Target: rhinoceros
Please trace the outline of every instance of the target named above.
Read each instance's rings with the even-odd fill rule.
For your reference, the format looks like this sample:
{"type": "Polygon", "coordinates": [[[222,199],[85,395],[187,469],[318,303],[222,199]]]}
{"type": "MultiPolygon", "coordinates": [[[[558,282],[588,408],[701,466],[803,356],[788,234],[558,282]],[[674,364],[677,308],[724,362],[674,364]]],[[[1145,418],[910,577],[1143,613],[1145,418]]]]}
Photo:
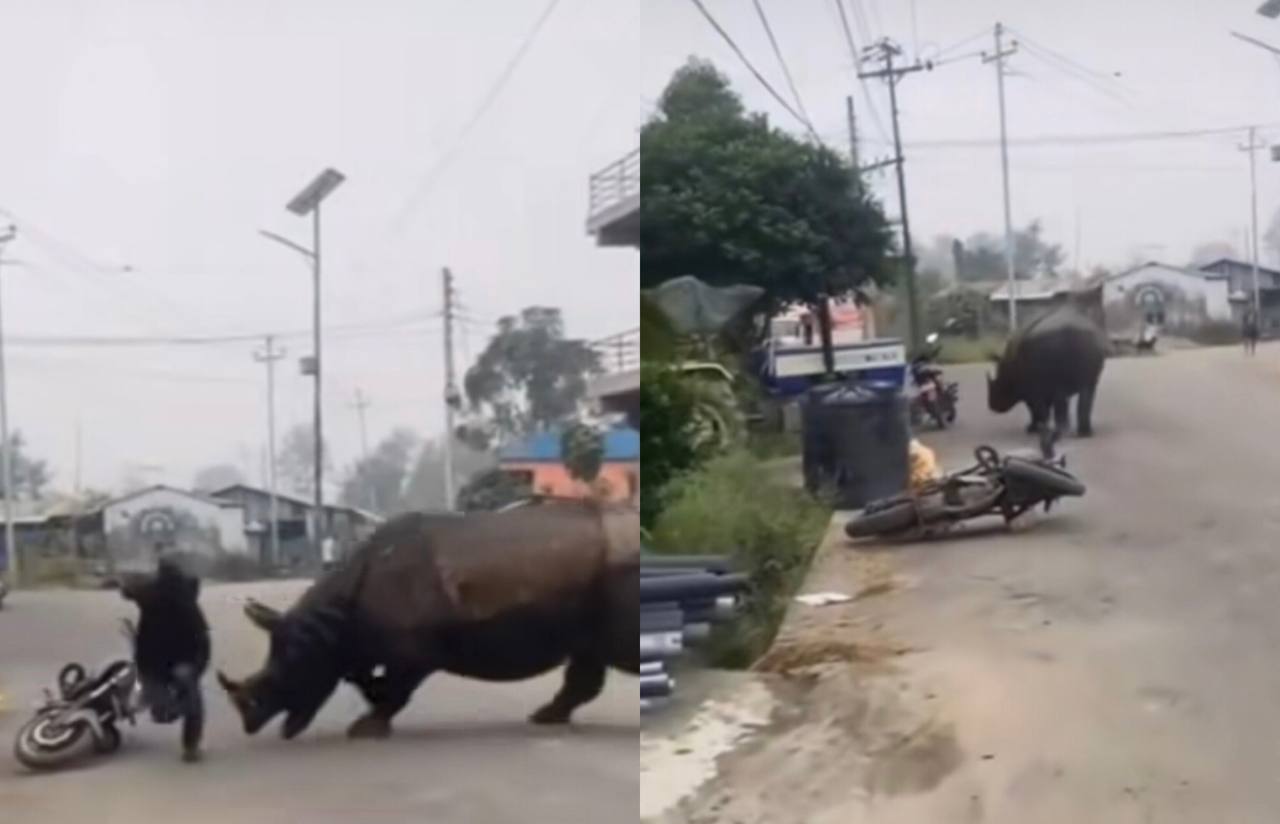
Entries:
{"type": "Polygon", "coordinates": [[[432,515],[413,513],[398,516],[378,528],[346,561],[320,578],[284,614],[257,602],[246,606],[246,616],[271,636],[267,661],[257,673],[238,681],[219,671],[217,678],[241,716],[245,733],[252,735],[283,712],[282,736],[292,739],[304,730],[343,679],[356,686],[371,706],[347,730],[351,737],[381,737],[390,734],[392,718],[405,706],[420,683],[436,670],[487,681],[515,681],[537,676],[566,663],[563,685],[552,699],[529,717],[536,724],[567,723],[575,709],[601,693],[608,668],[639,673],[639,520],[635,508],[591,502],[557,501],[523,506],[500,512],[432,515]]]}
{"type": "Polygon", "coordinates": [[[1069,399],[1077,394],[1077,426],[1079,436],[1086,437],[1092,435],[1092,407],[1109,348],[1105,333],[1093,319],[1074,305],[1067,304],[1058,307],[1027,325],[1010,339],[1002,356],[997,360],[995,376],[988,376],[988,406],[995,413],[1005,413],[1020,403],[1026,403],[1031,415],[1030,431],[1038,431],[1047,427],[1051,411],[1057,434],[1064,434],[1069,425],[1069,399]]]}

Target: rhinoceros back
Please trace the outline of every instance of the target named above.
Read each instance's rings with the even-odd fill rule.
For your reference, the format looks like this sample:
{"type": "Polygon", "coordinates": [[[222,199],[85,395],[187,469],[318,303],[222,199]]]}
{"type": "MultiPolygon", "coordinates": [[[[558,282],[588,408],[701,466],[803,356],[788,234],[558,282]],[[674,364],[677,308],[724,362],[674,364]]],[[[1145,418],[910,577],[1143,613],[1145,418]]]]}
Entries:
{"type": "Polygon", "coordinates": [[[385,525],[362,546],[344,568],[316,586],[317,599],[327,600],[350,592],[365,621],[393,632],[452,623],[482,621],[520,610],[545,606],[557,609],[587,608],[609,569],[639,562],[639,516],[625,508],[573,502],[529,506],[504,512],[457,515],[404,514],[385,525]]]}

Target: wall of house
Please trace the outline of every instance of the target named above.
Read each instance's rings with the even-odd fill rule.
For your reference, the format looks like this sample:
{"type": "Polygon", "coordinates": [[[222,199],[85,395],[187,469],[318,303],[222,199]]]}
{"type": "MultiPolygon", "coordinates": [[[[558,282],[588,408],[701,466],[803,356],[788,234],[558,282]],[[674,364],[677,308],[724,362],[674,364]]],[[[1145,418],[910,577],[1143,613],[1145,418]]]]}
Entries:
{"type": "Polygon", "coordinates": [[[172,552],[211,560],[223,554],[244,554],[248,550],[243,510],[237,507],[224,507],[168,489],[156,489],[107,505],[103,512],[103,526],[108,554],[117,570],[148,569],[154,564],[158,554],[172,552]]]}
{"type": "Polygon", "coordinates": [[[1209,279],[1178,269],[1162,266],[1146,266],[1108,280],[1104,285],[1103,296],[1109,323],[1121,330],[1142,323],[1143,295],[1157,289],[1163,302],[1166,328],[1193,328],[1207,321],[1231,321],[1233,316],[1228,291],[1228,282],[1224,279],[1209,279]]]}
{"type": "Polygon", "coordinates": [[[590,497],[594,494],[609,500],[625,502],[639,497],[639,464],[635,462],[607,462],[602,466],[596,482],[591,487],[571,476],[567,468],[561,464],[549,462],[534,462],[524,463],[503,461],[500,466],[505,470],[532,472],[533,476],[533,491],[538,494],[580,498],[590,497]]]}

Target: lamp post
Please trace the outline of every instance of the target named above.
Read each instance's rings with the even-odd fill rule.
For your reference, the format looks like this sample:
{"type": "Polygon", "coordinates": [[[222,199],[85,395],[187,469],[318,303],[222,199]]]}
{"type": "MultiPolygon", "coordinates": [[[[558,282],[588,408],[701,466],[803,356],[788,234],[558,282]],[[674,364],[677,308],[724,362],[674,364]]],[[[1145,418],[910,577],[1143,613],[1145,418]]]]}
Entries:
{"type": "Polygon", "coordinates": [[[274,233],[263,230],[261,234],[298,252],[311,261],[313,280],[313,337],[312,370],[314,379],[313,426],[314,486],[313,549],[318,563],[324,528],[323,499],[323,462],[321,328],[321,204],[346,178],[333,168],[327,168],[290,200],[286,207],[292,213],[301,217],[312,215],[313,242],[310,249],[274,233]]]}

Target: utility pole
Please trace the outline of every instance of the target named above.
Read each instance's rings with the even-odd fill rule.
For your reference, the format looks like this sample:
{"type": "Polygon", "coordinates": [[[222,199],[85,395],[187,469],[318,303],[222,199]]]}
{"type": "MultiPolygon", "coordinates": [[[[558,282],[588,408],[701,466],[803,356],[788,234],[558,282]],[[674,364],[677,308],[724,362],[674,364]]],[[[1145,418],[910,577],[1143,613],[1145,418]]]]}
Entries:
{"type": "Polygon", "coordinates": [[[1265,144],[1258,143],[1256,139],[1256,127],[1250,127],[1248,131],[1248,144],[1238,148],[1249,153],[1251,197],[1251,229],[1250,245],[1252,269],[1252,289],[1254,318],[1260,330],[1264,328],[1260,300],[1259,271],[1257,194],[1255,151],[1266,148],[1265,144]]]}
{"type": "Polygon", "coordinates": [[[356,388],[352,408],[356,410],[359,422],[362,456],[362,464],[364,468],[365,484],[367,490],[369,506],[371,510],[377,511],[377,499],[376,492],[369,474],[369,453],[367,431],[366,411],[372,403],[364,395],[361,389],[356,388]]]}
{"type": "Polygon", "coordinates": [[[904,167],[896,93],[898,78],[933,66],[918,61],[910,65],[894,67],[894,58],[901,54],[901,49],[886,37],[870,48],[867,60],[877,59],[883,62],[883,69],[859,73],[859,78],[882,78],[887,82],[890,98],[894,145],[894,164],[896,168],[902,230],[908,306],[909,330],[909,344],[911,351],[917,350],[920,343],[920,322],[914,259],[909,226],[904,167]]]}
{"type": "Polygon", "coordinates": [[[995,52],[989,56],[984,54],[982,58],[983,62],[994,62],[996,68],[999,108],[1002,179],[1005,232],[1005,258],[1008,282],[1009,329],[1011,334],[1017,329],[1017,288],[1015,266],[1015,252],[1011,213],[1005,97],[1005,76],[1004,59],[1016,52],[1017,45],[1014,41],[1007,50],[1002,46],[1003,24],[997,21],[994,28],[995,52]]]}
{"type": "MultiPolygon", "coordinates": [[[[8,572],[11,584],[15,588],[21,583],[21,562],[20,553],[16,543],[16,532],[14,524],[12,446],[8,422],[7,397],[7,370],[4,359],[2,322],[0,324],[0,447],[3,453],[0,459],[3,487],[3,513],[5,521],[4,534],[6,552],[8,557],[8,572]]],[[[3,268],[3,252],[5,246],[16,238],[17,228],[11,225],[0,236],[0,272],[3,268]]],[[[2,321],[2,311],[0,311],[0,321],[2,321]]]]}
{"type": "Polygon", "coordinates": [[[852,95],[846,95],[846,105],[847,123],[851,161],[851,167],[853,172],[855,191],[861,191],[861,180],[854,100],[852,95]]]}
{"type": "Polygon", "coordinates": [[[264,340],[264,346],[252,354],[256,362],[265,364],[267,379],[268,468],[267,476],[269,499],[270,541],[270,564],[279,563],[281,559],[279,542],[278,513],[275,411],[275,363],[285,357],[287,353],[284,349],[275,347],[274,336],[267,335],[264,340]]]}
{"type": "Polygon", "coordinates": [[[75,452],[74,475],[74,494],[78,500],[82,490],[82,421],[77,417],[75,433],[75,452]]]}
{"type": "Polygon", "coordinates": [[[446,498],[446,510],[453,511],[455,504],[453,450],[452,445],[454,429],[454,411],[460,400],[456,384],[456,377],[454,372],[453,341],[453,324],[455,313],[456,293],[453,284],[453,275],[448,267],[444,267],[442,271],[444,338],[444,355],[445,387],[444,398],[445,432],[442,446],[444,461],[444,486],[446,498]]]}

